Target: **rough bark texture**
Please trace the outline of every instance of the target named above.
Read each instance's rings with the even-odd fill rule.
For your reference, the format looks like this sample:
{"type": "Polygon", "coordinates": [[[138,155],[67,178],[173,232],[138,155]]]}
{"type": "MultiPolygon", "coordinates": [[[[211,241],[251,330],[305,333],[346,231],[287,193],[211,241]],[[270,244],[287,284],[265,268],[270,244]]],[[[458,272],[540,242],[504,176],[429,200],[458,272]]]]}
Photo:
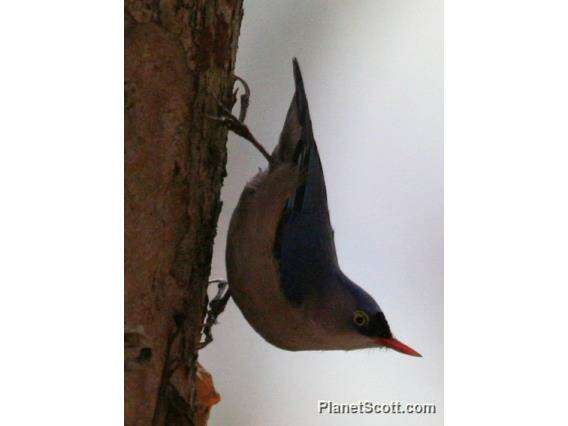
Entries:
{"type": "Polygon", "coordinates": [[[126,0],[125,7],[125,410],[125,425],[185,425],[206,424],[209,408],[218,398],[206,373],[197,363],[196,346],[200,339],[213,242],[220,208],[220,190],[225,173],[227,130],[205,116],[219,111],[212,94],[232,105],[233,72],[242,15],[242,0],[126,0]]]}

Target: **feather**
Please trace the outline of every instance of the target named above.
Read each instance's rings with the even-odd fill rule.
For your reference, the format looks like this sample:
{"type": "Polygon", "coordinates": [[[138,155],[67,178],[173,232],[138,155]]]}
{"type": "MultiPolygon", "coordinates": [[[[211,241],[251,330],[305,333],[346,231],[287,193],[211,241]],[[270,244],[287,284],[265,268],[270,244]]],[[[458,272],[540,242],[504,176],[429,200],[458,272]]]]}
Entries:
{"type": "Polygon", "coordinates": [[[275,150],[274,154],[278,161],[295,163],[305,176],[303,183],[299,185],[292,197],[287,200],[278,229],[274,250],[274,255],[279,264],[282,290],[288,299],[295,304],[301,304],[308,293],[317,293],[318,288],[329,276],[339,273],[332,228],[330,223],[325,182],[322,165],[313,133],[307,98],[301,73],[297,60],[293,59],[295,91],[281,136],[279,145],[275,150]]]}

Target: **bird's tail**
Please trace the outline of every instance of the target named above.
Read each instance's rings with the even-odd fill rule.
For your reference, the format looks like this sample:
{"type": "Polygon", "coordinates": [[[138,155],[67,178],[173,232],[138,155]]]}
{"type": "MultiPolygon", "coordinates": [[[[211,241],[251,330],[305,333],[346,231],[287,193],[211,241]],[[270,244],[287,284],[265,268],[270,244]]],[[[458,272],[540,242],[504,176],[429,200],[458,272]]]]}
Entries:
{"type": "Polygon", "coordinates": [[[293,62],[293,70],[295,86],[295,92],[289,108],[284,126],[281,133],[279,143],[273,153],[273,157],[280,162],[293,162],[300,163],[301,159],[311,144],[315,143],[313,135],[308,103],[303,80],[298,60],[294,57],[293,62]]]}
{"type": "Polygon", "coordinates": [[[327,215],[327,200],[324,177],[319,155],[313,133],[311,119],[303,80],[298,61],[294,57],[293,62],[293,68],[295,87],[295,92],[289,108],[284,126],[280,136],[280,141],[273,154],[273,158],[278,162],[295,163],[306,176],[304,183],[300,185],[293,196],[288,200],[287,209],[296,211],[303,210],[320,210],[327,215]]]}
{"type": "Polygon", "coordinates": [[[296,106],[299,122],[302,129],[302,133],[301,140],[313,142],[314,139],[312,131],[312,127],[307,98],[300,68],[297,58],[293,58],[293,69],[295,85],[295,94],[294,98],[296,106]]]}

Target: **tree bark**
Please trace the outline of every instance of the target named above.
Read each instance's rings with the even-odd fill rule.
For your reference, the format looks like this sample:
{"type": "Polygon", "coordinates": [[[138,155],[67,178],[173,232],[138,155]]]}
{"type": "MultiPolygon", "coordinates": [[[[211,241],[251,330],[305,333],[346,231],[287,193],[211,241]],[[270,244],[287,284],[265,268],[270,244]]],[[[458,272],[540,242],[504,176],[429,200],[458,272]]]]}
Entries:
{"type": "Polygon", "coordinates": [[[234,104],[233,73],[242,16],[242,0],[126,0],[125,7],[125,425],[206,425],[209,408],[218,398],[207,375],[198,364],[196,347],[200,340],[216,225],[221,206],[220,191],[225,174],[227,130],[206,116],[219,112],[213,95],[229,105],[234,104]]]}

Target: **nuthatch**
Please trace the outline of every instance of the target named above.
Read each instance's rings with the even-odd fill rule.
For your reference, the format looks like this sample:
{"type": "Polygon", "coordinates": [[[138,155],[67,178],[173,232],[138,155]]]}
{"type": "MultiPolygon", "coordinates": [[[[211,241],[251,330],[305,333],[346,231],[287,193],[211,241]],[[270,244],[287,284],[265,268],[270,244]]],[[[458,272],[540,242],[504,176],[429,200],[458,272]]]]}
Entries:
{"type": "Polygon", "coordinates": [[[280,348],[293,351],[306,350],[348,350],[377,347],[387,347],[408,355],[421,356],[414,350],[394,338],[384,314],[373,298],[344,274],[339,267],[329,215],[324,175],[313,132],[304,85],[298,62],[293,59],[295,91],[277,147],[270,156],[261,146],[243,122],[245,114],[241,112],[239,120],[223,107],[221,120],[231,130],[253,143],[268,160],[269,166],[266,171],[261,171],[245,186],[230,223],[226,251],[226,263],[230,293],[251,326],[267,341],[280,348]]]}

